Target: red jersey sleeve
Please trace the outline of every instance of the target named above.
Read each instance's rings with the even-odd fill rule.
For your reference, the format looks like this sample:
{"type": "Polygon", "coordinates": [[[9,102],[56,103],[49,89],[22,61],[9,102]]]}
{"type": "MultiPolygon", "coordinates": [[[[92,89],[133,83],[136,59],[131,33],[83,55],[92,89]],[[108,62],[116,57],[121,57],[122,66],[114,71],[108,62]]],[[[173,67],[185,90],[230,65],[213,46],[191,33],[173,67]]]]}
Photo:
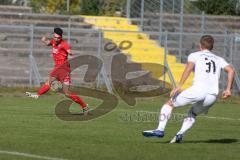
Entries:
{"type": "Polygon", "coordinates": [[[52,46],[54,40],[52,38],[49,42],[48,46],[52,46]]]}
{"type": "Polygon", "coordinates": [[[64,45],[63,46],[64,50],[69,54],[71,55],[72,53],[71,52],[71,48],[69,44],[65,41],[64,45]]]}

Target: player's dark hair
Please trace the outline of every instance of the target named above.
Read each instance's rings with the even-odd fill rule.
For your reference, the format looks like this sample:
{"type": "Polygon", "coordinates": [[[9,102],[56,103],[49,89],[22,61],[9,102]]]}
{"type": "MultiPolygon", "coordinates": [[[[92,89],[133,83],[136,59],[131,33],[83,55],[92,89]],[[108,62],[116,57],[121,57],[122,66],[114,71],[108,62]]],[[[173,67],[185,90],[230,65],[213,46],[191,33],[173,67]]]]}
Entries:
{"type": "Polygon", "coordinates": [[[211,51],[213,48],[214,42],[214,38],[210,35],[205,35],[201,37],[200,44],[202,49],[207,49],[211,51]]]}
{"type": "Polygon", "coordinates": [[[60,28],[54,28],[54,33],[55,33],[61,36],[62,38],[63,30],[60,28]]]}

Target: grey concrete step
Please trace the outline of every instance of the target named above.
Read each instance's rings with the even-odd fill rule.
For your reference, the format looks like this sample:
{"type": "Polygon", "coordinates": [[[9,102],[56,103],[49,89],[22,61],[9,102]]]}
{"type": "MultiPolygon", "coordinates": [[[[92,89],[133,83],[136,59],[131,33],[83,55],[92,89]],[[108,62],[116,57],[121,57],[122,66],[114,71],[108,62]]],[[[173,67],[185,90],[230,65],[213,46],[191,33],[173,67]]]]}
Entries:
{"type": "MultiPolygon", "coordinates": [[[[67,29],[68,25],[68,23],[66,20],[65,22],[61,21],[54,21],[38,20],[32,21],[34,20],[24,19],[6,19],[0,18],[0,24],[5,25],[32,25],[44,27],[60,27],[64,28],[65,26],[67,29]]],[[[83,28],[88,29],[92,27],[92,25],[80,22],[72,22],[71,25],[72,28],[83,28]]]]}
{"type": "Polygon", "coordinates": [[[60,21],[65,22],[71,20],[69,21],[76,22],[83,22],[84,18],[83,18],[79,16],[78,17],[74,16],[74,17],[63,15],[56,15],[46,14],[30,13],[18,13],[8,12],[4,12],[0,11],[0,18],[4,18],[8,19],[17,20],[17,19],[22,20],[26,19],[31,20],[37,20],[54,21],[60,21]]]}
{"type": "Polygon", "coordinates": [[[30,7],[19,6],[7,5],[0,5],[0,11],[3,12],[19,13],[31,13],[32,12],[32,8],[30,7]]]}

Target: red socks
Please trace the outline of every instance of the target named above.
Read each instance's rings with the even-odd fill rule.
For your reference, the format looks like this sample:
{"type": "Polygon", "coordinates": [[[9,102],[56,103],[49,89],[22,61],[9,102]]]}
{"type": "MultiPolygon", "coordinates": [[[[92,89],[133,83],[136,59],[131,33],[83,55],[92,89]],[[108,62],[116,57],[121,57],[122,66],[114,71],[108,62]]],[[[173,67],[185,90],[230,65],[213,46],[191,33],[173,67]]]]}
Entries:
{"type": "MultiPolygon", "coordinates": [[[[75,102],[81,105],[82,109],[83,108],[87,107],[86,103],[84,103],[82,99],[75,94],[74,95],[73,93],[68,96],[70,98],[75,102]]],[[[45,84],[38,90],[37,94],[40,95],[41,95],[47,92],[50,88],[50,86],[46,84],[45,84]]]]}
{"type": "Polygon", "coordinates": [[[69,95],[69,99],[70,98],[77,103],[81,105],[82,109],[83,108],[87,107],[86,103],[84,103],[82,99],[76,95],[72,93],[72,94],[69,95]]]}
{"type": "Polygon", "coordinates": [[[41,95],[47,92],[50,88],[50,86],[45,84],[38,90],[37,94],[40,95],[41,95]]]}

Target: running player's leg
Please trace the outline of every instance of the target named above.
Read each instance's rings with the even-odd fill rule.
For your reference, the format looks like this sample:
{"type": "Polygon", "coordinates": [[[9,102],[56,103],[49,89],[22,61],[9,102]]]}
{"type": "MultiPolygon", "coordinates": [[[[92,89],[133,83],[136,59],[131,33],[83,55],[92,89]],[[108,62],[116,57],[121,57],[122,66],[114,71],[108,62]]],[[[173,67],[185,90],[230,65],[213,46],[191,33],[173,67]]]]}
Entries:
{"type": "Polygon", "coordinates": [[[196,116],[202,113],[207,113],[207,112],[212,105],[213,105],[216,100],[216,95],[212,95],[208,94],[204,100],[197,102],[199,103],[193,104],[193,106],[190,110],[188,114],[188,115],[189,116],[184,119],[182,127],[177,134],[183,134],[192,127],[196,119],[196,116]]]}
{"type": "Polygon", "coordinates": [[[41,87],[37,92],[37,93],[26,92],[26,95],[29,97],[37,99],[39,96],[47,92],[50,88],[51,83],[55,80],[55,78],[50,76],[43,86],[41,86],[41,87]]]}
{"type": "Polygon", "coordinates": [[[190,87],[182,92],[180,94],[176,95],[172,98],[166,103],[162,106],[159,117],[159,122],[158,126],[156,130],[151,130],[145,131],[144,130],[143,135],[148,137],[151,136],[163,137],[165,128],[171,116],[172,110],[175,108],[187,105],[187,104],[191,104],[195,102],[203,97],[201,94],[199,95],[196,94],[198,93],[194,87],[190,87]]]}
{"type": "MultiPolygon", "coordinates": [[[[216,95],[213,95],[207,94],[205,98],[202,100],[194,104],[188,113],[188,115],[184,120],[181,128],[176,135],[175,139],[177,140],[174,142],[181,142],[182,138],[186,131],[187,131],[192,127],[196,120],[196,116],[202,113],[207,113],[207,112],[212,105],[213,105],[216,100],[216,95]]],[[[173,139],[172,144],[174,141],[173,139]]]]}
{"type": "Polygon", "coordinates": [[[62,79],[65,77],[61,76],[61,72],[65,70],[58,69],[60,68],[58,67],[54,67],[56,68],[53,68],[49,74],[49,77],[45,84],[39,89],[37,93],[39,96],[47,92],[50,88],[53,81],[58,80],[62,82],[62,79]]]}
{"type": "Polygon", "coordinates": [[[171,143],[179,143],[181,142],[183,138],[183,134],[192,127],[196,120],[196,118],[197,114],[192,110],[194,109],[190,109],[190,110],[187,117],[185,118],[184,118],[181,129],[180,129],[170,142],[171,143]]]}
{"type": "Polygon", "coordinates": [[[71,99],[75,102],[79,104],[83,110],[83,111],[87,111],[89,110],[86,103],[78,96],[75,94],[69,91],[70,81],[70,77],[68,76],[64,79],[63,84],[63,91],[66,96],[71,99]]]}
{"type": "Polygon", "coordinates": [[[51,77],[51,75],[49,78],[43,86],[39,89],[37,93],[39,96],[47,92],[50,88],[51,84],[56,78],[55,77],[51,77]]]}
{"type": "Polygon", "coordinates": [[[186,98],[178,98],[180,97],[184,97],[181,95],[185,92],[183,92],[178,95],[174,96],[173,98],[169,100],[162,106],[159,117],[159,121],[158,126],[156,130],[148,130],[143,132],[143,135],[147,137],[155,136],[158,137],[163,137],[164,135],[164,131],[167,124],[171,116],[172,110],[176,107],[184,106],[185,105],[191,102],[191,100],[186,98]],[[179,99],[182,99],[182,101],[179,101],[179,99]]]}
{"type": "Polygon", "coordinates": [[[190,87],[192,88],[189,88],[171,98],[166,104],[164,104],[161,110],[160,117],[162,117],[163,118],[159,118],[159,124],[157,129],[160,130],[164,131],[167,123],[170,118],[172,110],[172,109],[188,105],[188,104],[192,104],[203,99],[204,99],[204,94],[198,93],[194,87],[190,87]]]}
{"type": "Polygon", "coordinates": [[[154,136],[156,137],[160,137],[160,138],[164,136],[164,130],[167,123],[171,115],[171,113],[173,109],[174,108],[171,100],[170,99],[167,103],[162,106],[159,117],[159,124],[157,129],[153,130],[149,130],[143,131],[143,135],[146,137],[150,137],[154,136]]]}

